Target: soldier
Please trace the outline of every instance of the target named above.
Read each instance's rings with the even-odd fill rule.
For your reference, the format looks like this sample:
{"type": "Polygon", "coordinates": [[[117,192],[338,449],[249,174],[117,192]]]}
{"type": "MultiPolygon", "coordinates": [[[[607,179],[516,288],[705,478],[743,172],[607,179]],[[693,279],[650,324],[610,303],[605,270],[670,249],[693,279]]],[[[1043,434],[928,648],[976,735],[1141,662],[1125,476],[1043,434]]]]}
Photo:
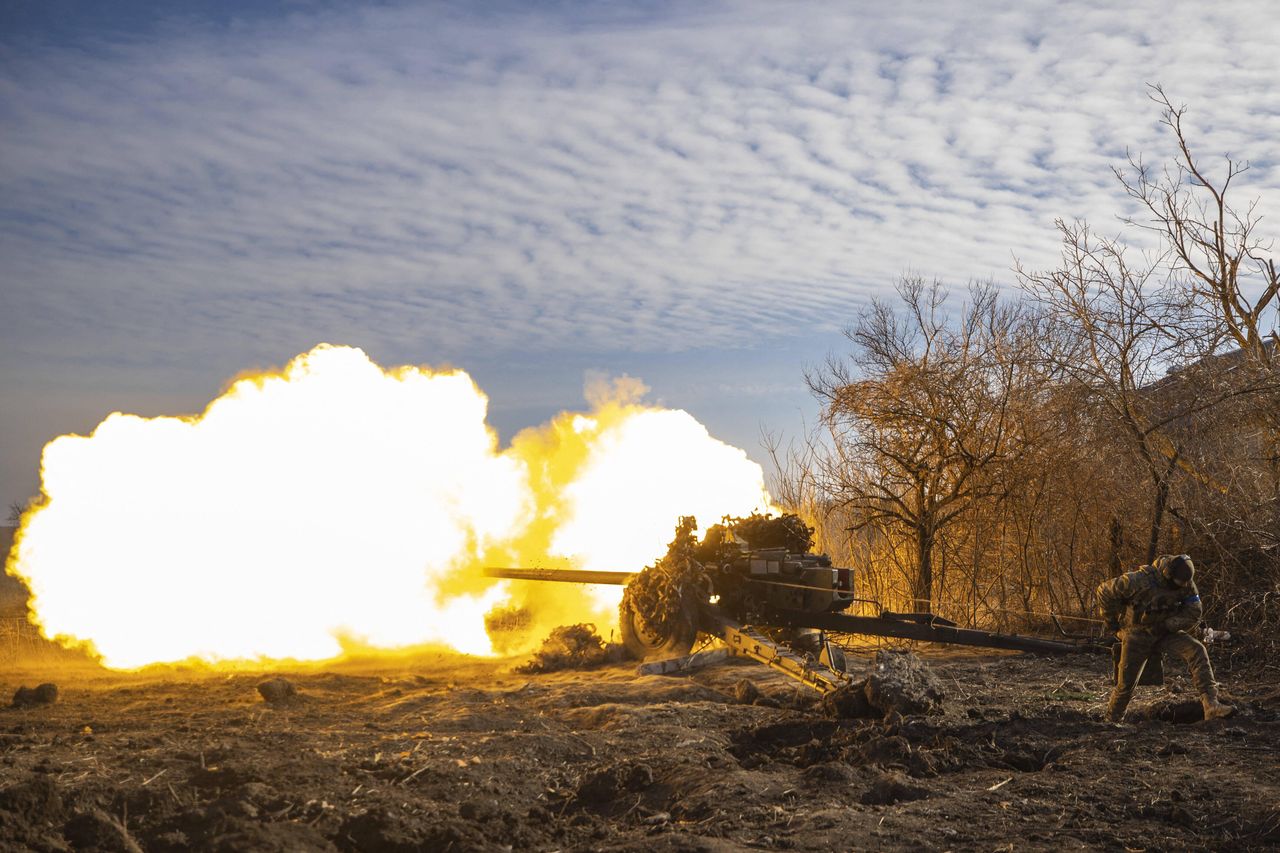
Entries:
{"type": "Polygon", "coordinates": [[[1195,686],[1200,695],[1206,720],[1229,716],[1236,709],[1218,701],[1217,686],[1207,652],[1202,644],[1186,632],[1201,619],[1202,606],[1194,580],[1194,567],[1188,555],[1159,556],[1152,564],[1104,582],[1097,591],[1100,608],[1108,630],[1117,634],[1122,644],[1116,684],[1110,698],[1106,719],[1114,723],[1121,720],[1149,655],[1165,651],[1174,652],[1187,663],[1195,686]]]}

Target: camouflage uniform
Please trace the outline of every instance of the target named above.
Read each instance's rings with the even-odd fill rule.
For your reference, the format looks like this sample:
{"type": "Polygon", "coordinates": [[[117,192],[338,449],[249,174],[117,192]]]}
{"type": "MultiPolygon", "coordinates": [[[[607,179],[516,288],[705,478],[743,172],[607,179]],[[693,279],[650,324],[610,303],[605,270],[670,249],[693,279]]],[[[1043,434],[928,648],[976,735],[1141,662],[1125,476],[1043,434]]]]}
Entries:
{"type": "Polygon", "coordinates": [[[1193,578],[1191,560],[1184,555],[1160,556],[1153,564],[1104,582],[1097,590],[1100,609],[1109,630],[1117,632],[1122,644],[1116,684],[1110,699],[1107,718],[1116,723],[1122,718],[1148,657],[1154,653],[1171,652],[1187,662],[1194,684],[1201,697],[1206,719],[1229,715],[1233,709],[1218,702],[1217,686],[1207,652],[1202,644],[1186,631],[1201,619],[1202,605],[1193,578]]]}

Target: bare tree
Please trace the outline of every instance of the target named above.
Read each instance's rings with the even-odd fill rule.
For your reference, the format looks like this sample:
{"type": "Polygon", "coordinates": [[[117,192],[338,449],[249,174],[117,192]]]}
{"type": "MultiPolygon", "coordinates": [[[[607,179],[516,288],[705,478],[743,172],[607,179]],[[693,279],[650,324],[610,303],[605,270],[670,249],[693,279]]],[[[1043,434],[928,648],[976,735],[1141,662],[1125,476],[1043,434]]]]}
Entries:
{"type": "Polygon", "coordinates": [[[1177,283],[1185,287],[1192,297],[1191,304],[1204,313],[1202,328],[1210,332],[1207,339],[1212,345],[1225,338],[1255,359],[1271,364],[1280,341],[1275,320],[1275,302],[1280,292],[1280,279],[1272,251],[1273,241],[1256,235],[1261,218],[1256,198],[1240,209],[1229,197],[1233,181],[1250,168],[1248,162],[1225,157],[1226,173],[1219,181],[1212,179],[1189,145],[1183,125],[1186,105],[1175,107],[1159,84],[1151,86],[1151,99],[1161,107],[1161,121],[1172,134],[1178,150],[1173,162],[1158,172],[1151,170],[1140,157],[1129,156],[1129,170],[1115,169],[1116,176],[1130,196],[1139,202],[1153,217],[1150,221],[1126,220],[1133,226],[1156,233],[1170,252],[1177,283]]]}
{"type": "Polygon", "coordinates": [[[823,424],[830,437],[831,451],[822,461],[825,490],[835,505],[850,513],[853,527],[874,527],[884,535],[907,534],[914,557],[910,596],[927,610],[933,606],[935,587],[935,549],[940,535],[977,501],[1001,496],[1007,487],[994,473],[1019,444],[1011,411],[1019,392],[1027,388],[1026,360],[1014,357],[1013,339],[1021,315],[1017,308],[999,300],[993,286],[974,286],[959,319],[950,323],[945,313],[945,294],[940,285],[909,278],[898,285],[901,309],[875,300],[846,333],[855,350],[850,360],[830,358],[824,368],[807,374],[808,385],[823,405],[823,424]]]}
{"type": "MultiPolygon", "coordinates": [[[[1173,137],[1176,151],[1173,161],[1157,172],[1148,168],[1140,157],[1129,157],[1129,169],[1115,171],[1126,192],[1151,215],[1144,221],[1128,219],[1129,224],[1157,235],[1168,248],[1173,284],[1185,290],[1198,320],[1188,341],[1201,344],[1201,356],[1223,341],[1240,349],[1226,359],[1202,359],[1181,375],[1182,391],[1221,398],[1224,384],[1237,395],[1227,406],[1197,409],[1181,427],[1184,433],[1199,435],[1197,471],[1212,471],[1211,476],[1200,476],[1200,503],[1204,509],[1235,499],[1242,510],[1223,517],[1183,518],[1185,524],[1201,526],[1219,555],[1231,555],[1266,542],[1269,525],[1245,523],[1280,497],[1280,304],[1280,277],[1273,252],[1274,238],[1260,235],[1259,199],[1238,202],[1238,179],[1249,170],[1249,162],[1226,156],[1216,178],[1191,148],[1184,125],[1187,106],[1175,105],[1159,85],[1150,86],[1150,98],[1160,109],[1161,122],[1173,137]],[[1233,424],[1227,447],[1205,455],[1206,437],[1225,418],[1233,424]],[[1254,459],[1224,471],[1221,460],[1234,458],[1243,445],[1254,459]],[[1234,531],[1227,539],[1236,545],[1223,547],[1223,528],[1234,531]],[[1256,528],[1258,534],[1240,538],[1241,529],[1256,528]]],[[[1263,552],[1275,554],[1274,533],[1263,552]]]]}
{"type": "Polygon", "coordinates": [[[1127,437],[1129,447],[1142,464],[1153,486],[1147,557],[1154,558],[1168,501],[1170,481],[1178,466],[1180,454],[1163,429],[1186,411],[1168,412],[1165,403],[1147,390],[1163,377],[1169,365],[1175,363],[1190,303],[1178,289],[1159,279],[1159,264],[1131,264],[1126,246],[1116,240],[1097,237],[1085,223],[1068,224],[1060,220],[1056,223],[1063,239],[1060,267],[1047,272],[1029,271],[1019,263],[1015,270],[1021,287],[1043,313],[1050,331],[1042,340],[1042,355],[1055,377],[1081,392],[1080,401],[1093,405],[1127,437]]]}
{"type": "Polygon", "coordinates": [[[1274,259],[1267,256],[1272,244],[1257,237],[1257,201],[1240,211],[1228,199],[1232,181],[1249,168],[1247,163],[1227,158],[1226,176],[1216,185],[1193,154],[1182,125],[1186,107],[1174,107],[1160,86],[1153,86],[1151,98],[1162,108],[1161,121],[1172,132],[1178,152],[1172,164],[1157,173],[1131,155],[1129,170],[1114,170],[1124,189],[1152,215],[1151,221],[1124,220],[1159,237],[1161,250],[1154,260],[1131,264],[1125,243],[1097,236],[1084,223],[1057,223],[1063,239],[1062,265],[1051,272],[1031,272],[1019,265],[1016,270],[1021,285],[1059,328],[1048,356],[1062,378],[1082,388],[1120,430],[1145,471],[1152,487],[1147,556],[1153,559],[1158,548],[1174,478],[1180,471],[1208,485],[1208,476],[1187,457],[1187,419],[1241,397],[1271,398],[1276,391],[1274,304],[1280,287],[1274,259]],[[1241,358],[1215,356],[1223,342],[1238,345],[1241,358]]]}

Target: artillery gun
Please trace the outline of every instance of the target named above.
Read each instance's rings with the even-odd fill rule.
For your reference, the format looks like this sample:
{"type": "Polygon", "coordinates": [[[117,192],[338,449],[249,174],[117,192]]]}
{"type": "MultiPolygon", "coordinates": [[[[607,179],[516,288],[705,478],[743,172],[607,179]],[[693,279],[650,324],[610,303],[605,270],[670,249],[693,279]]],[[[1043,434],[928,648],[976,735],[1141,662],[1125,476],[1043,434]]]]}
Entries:
{"type": "Polygon", "coordinates": [[[643,672],[671,672],[690,666],[692,649],[699,635],[720,638],[734,655],[752,658],[826,694],[848,684],[844,651],[836,637],[860,635],[1053,654],[1103,651],[1109,644],[1104,639],[1066,633],[1054,619],[1060,638],[1052,639],[963,628],[933,613],[893,613],[855,595],[855,570],[833,565],[827,556],[812,553],[812,530],[793,514],[777,518],[757,515],[712,526],[700,542],[695,538],[696,522],[691,516],[681,518],[666,557],[640,572],[505,568],[486,568],[489,577],[523,580],[625,585],[619,612],[622,641],[630,653],[643,662],[643,672]],[[875,617],[845,613],[856,601],[872,605],[879,611],[875,617]]]}

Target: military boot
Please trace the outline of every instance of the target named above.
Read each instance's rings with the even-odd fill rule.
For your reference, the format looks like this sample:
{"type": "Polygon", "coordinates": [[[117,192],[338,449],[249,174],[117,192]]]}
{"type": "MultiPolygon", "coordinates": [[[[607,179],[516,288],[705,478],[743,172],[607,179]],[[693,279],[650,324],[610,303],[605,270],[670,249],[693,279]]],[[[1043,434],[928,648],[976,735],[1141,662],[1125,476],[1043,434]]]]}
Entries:
{"type": "Polygon", "coordinates": [[[1220,702],[1215,691],[1202,695],[1202,703],[1205,721],[1223,718],[1231,716],[1236,710],[1234,706],[1220,702]]]}
{"type": "Polygon", "coordinates": [[[1118,694],[1113,692],[1110,698],[1107,710],[1104,717],[1105,720],[1110,723],[1119,723],[1123,720],[1124,714],[1131,697],[1129,694],[1118,694]]]}

